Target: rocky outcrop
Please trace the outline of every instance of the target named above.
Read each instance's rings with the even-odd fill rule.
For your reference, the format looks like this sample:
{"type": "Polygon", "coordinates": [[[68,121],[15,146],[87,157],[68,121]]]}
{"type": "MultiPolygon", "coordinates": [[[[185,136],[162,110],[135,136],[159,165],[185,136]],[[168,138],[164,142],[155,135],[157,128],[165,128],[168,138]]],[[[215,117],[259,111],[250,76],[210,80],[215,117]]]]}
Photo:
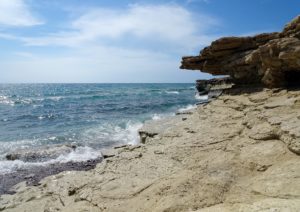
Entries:
{"type": "Polygon", "coordinates": [[[201,51],[199,56],[189,57],[183,57],[181,68],[183,69],[198,70],[215,75],[230,75],[236,84],[262,84],[269,87],[277,87],[293,85],[300,85],[300,15],[287,25],[286,25],[282,32],[278,33],[267,33],[261,34],[251,37],[224,37],[213,42],[210,46],[205,48],[201,51]]]}
{"type": "Polygon", "coordinates": [[[234,85],[231,79],[232,78],[226,77],[222,78],[217,78],[206,80],[197,80],[196,83],[196,88],[199,94],[199,95],[203,95],[210,94],[208,93],[217,90],[221,90],[230,88],[234,85]]]}

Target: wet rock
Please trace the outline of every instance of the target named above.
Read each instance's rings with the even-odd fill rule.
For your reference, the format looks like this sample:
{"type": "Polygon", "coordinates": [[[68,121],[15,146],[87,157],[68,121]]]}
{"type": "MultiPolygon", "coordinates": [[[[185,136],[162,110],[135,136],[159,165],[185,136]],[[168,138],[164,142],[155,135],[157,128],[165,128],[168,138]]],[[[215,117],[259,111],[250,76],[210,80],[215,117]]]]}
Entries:
{"type": "Polygon", "coordinates": [[[6,174],[0,174],[0,196],[3,194],[11,194],[15,192],[11,190],[13,186],[21,182],[25,181],[27,185],[31,185],[36,186],[40,185],[39,181],[48,176],[54,175],[60,173],[64,171],[69,171],[73,170],[78,171],[85,171],[90,170],[96,167],[96,165],[102,161],[101,156],[99,158],[91,160],[80,162],[75,162],[71,161],[66,163],[59,163],[51,164],[44,166],[34,166],[22,169],[12,173],[6,174]]]}
{"type": "Polygon", "coordinates": [[[35,149],[25,149],[17,150],[13,152],[7,154],[6,157],[7,160],[21,160],[25,162],[42,162],[50,159],[54,159],[62,155],[70,153],[76,149],[76,145],[58,145],[54,146],[48,146],[35,149]]]}
{"type": "Polygon", "coordinates": [[[192,115],[193,113],[193,111],[179,111],[181,112],[176,112],[176,115],[192,115]]]}
{"type": "Polygon", "coordinates": [[[113,157],[117,155],[117,151],[116,151],[112,149],[105,149],[107,150],[102,150],[101,153],[103,158],[105,159],[113,157]]]}

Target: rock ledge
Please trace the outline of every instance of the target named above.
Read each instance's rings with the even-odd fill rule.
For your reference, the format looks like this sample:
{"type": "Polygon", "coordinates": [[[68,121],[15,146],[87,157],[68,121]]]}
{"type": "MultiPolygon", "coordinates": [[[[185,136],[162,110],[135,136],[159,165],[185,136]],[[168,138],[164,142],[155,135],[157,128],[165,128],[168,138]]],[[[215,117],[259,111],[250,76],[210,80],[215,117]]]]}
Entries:
{"type": "Polygon", "coordinates": [[[288,24],[285,27],[282,32],[278,33],[277,32],[260,34],[252,37],[227,37],[221,38],[213,42],[210,46],[203,49],[198,56],[187,57],[183,57],[182,62],[181,69],[199,70],[214,75],[230,75],[236,84],[263,84],[264,86],[271,87],[292,86],[300,84],[300,16],[298,16],[288,24]]]}

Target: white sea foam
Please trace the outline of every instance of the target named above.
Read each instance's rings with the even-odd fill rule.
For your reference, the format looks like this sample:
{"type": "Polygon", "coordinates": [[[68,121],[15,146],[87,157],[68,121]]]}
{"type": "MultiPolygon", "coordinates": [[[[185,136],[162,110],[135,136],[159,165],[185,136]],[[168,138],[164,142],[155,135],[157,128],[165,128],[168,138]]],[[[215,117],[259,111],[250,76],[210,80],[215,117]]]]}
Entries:
{"type": "Polygon", "coordinates": [[[152,116],[152,120],[158,120],[162,119],[162,115],[160,114],[155,114],[152,116]]]}
{"type": "Polygon", "coordinates": [[[115,130],[116,133],[112,134],[112,139],[117,142],[120,142],[124,144],[129,144],[134,145],[138,143],[139,141],[139,136],[138,131],[143,125],[142,123],[138,122],[136,123],[128,122],[126,125],[125,129],[124,129],[120,127],[116,127],[115,130]]]}
{"type": "Polygon", "coordinates": [[[199,95],[198,93],[195,95],[195,99],[205,101],[203,100],[208,100],[208,95],[199,95]]]}
{"type": "Polygon", "coordinates": [[[0,96],[0,104],[2,104],[14,106],[15,105],[14,101],[13,101],[6,96],[0,96]]]}
{"type": "Polygon", "coordinates": [[[120,123],[119,125],[115,125],[111,123],[109,123],[91,128],[88,129],[81,133],[81,138],[80,138],[85,145],[90,146],[96,144],[100,141],[102,146],[109,146],[121,144],[134,144],[138,143],[139,139],[138,130],[143,126],[142,122],[141,122],[128,121],[123,124],[123,127],[120,123]]]}
{"type": "Polygon", "coordinates": [[[1,146],[0,153],[0,159],[5,158],[5,154],[8,152],[10,152],[15,149],[24,149],[29,148],[33,146],[37,146],[41,145],[42,141],[37,139],[31,139],[33,140],[28,139],[28,140],[10,141],[0,141],[1,146]]]}
{"type": "Polygon", "coordinates": [[[43,116],[39,116],[38,119],[41,120],[45,119],[45,117],[43,116]]]}
{"type": "Polygon", "coordinates": [[[71,161],[76,162],[81,162],[102,157],[101,152],[93,149],[89,147],[79,147],[75,149],[77,150],[71,152],[67,154],[61,155],[58,158],[54,159],[44,162],[34,162],[36,163],[30,162],[25,162],[20,160],[8,161],[6,160],[0,161],[0,174],[5,174],[14,172],[20,169],[28,168],[36,166],[44,166],[57,163],[66,163],[71,161]]]}
{"type": "Polygon", "coordinates": [[[50,160],[50,161],[46,163],[57,163],[55,162],[65,163],[71,161],[75,162],[79,162],[86,161],[91,159],[95,159],[99,157],[102,157],[101,152],[93,149],[90,147],[84,146],[86,147],[77,147],[75,150],[68,154],[59,156],[57,159],[50,160]]]}
{"type": "Polygon", "coordinates": [[[183,108],[181,108],[177,111],[181,112],[185,112],[196,108],[198,106],[194,105],[189,105],[183,108]]]}
{"type": "Polygon", "coordinates": [[[166,91],[167,94],[179,94],[179,92],[177,91],[166,91]]]}
{"type": "Polygon", "coordinates": [[[0,161],[0,174],[7,174],[15,171],[19,169],[21,169],[29,165],[24,162],[19,160],[14,160],[16,161],[0,161]]]}
{"type": "Polygon", "coordinates": [[[176,113],[171,113],[157,114],[156,113],[152,116],[152,120],[160,120],[167,117],[174,116],[175,114],[176,113]]]}
{"type": "Polygon", "coordinates": [[[49,97],[50,100],[57,101],[57,102],[63,98],[62,96],[52,96],[54,97],[49,97]]]}

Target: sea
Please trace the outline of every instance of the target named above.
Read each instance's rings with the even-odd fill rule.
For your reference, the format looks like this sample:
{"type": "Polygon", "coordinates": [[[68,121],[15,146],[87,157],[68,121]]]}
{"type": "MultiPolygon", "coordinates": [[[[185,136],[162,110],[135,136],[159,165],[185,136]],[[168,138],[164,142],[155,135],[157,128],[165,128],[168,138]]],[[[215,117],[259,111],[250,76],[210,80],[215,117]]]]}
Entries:
{"type": "Polygon", "coordinates": [[[99,150],[125,144],[137,144],[139,140],[138,131],[146,120],[155,120],[174,115],[178,111],[183,111],[193,108],[198,100],[195,96],[195,84],[188,84],[0,84],[0,174],[13,172],[29,165],[40,165],[57,162],[82,161],[99,157],[99,150]],[[6,154],[16,150],[32,149],[46,146],[70,144],[78,146],[74,152],[44,161],[31,163],[18,160],[12,161],[6,160],[6,154]]]}

